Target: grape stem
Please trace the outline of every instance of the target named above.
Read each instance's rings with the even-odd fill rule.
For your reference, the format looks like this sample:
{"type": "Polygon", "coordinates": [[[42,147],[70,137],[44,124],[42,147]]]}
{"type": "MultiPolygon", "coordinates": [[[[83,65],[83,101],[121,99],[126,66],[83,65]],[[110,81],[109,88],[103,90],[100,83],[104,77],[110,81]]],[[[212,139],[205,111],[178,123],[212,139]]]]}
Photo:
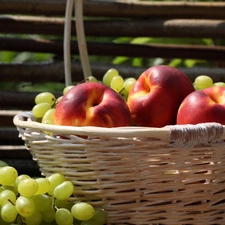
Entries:
{"type": "Polygon", "coordinates": [[[12,205],[16,206],[15,205],[11,200],[12,199],[7,199],[9,203],[10,202],[12,205]]]}

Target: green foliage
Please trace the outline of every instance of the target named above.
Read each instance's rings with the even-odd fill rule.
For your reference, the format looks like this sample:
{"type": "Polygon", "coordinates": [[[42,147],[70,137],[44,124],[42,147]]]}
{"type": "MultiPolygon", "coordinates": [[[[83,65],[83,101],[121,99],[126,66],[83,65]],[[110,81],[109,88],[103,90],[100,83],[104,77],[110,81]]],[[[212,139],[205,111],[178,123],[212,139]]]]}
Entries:
{"type": "MultiPolygon", "coordinates": [[[[173,66],[173,67],[177,67],[181,66],[189,68],[195,66],[209,66],[209,63],[205,60],[183,59],[176,59],[178,58],[173,59],[157,58],[146,59],[138,57],[131,58],[122,56],[118,56],[118,57],[113,58],[112,63],[116,65],[121,64],[126,64],[131,65],[134,67],[149,67],[155,65],[163,64],[167,64],[173,66]]],[[[126,37],[120,37],[114,40],[115,43],[126,43],[138,45],[139,43],[140,45],[147,44],[166,44],[187,45],[201,45],[210,46],[214,43],[211,39],[207,38],[201,38],[203,39],[197,38],[165,38],[143,37],[138,37],[134,38],[126,37]]]]}

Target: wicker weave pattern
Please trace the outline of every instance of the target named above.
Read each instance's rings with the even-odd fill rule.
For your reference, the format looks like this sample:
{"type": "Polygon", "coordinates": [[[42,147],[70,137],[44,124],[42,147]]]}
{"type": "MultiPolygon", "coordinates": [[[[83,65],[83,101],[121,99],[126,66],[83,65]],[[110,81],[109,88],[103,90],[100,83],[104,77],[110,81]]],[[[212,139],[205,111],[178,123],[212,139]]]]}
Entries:
{"type": "Polygon", "coordinates": [[[45,175],[55,172],[61,172],[74,183],[76,199],[70,200],[83,200],[104,208],[108,213],[108,223],[112,224],[171,225],[208,225],[225,225],[225,159],[224,128],[219,124],[208,124],[177,126],[167,126],[160,134],[160,129],[140,128],[126,128],[108,129],[108,134],[97,127],[95,132],[90,128],[90,135],[86,136],[89,128],[86,128],[84,132],[80,132],[80,128],[72,128],[56,126],[47,125],[44,126],[32,121],[31,113],[21,113],[14,118],[14,122],[18,129],[21,136],[45,175]],[[53,136],[46,135],[42,130],[49,130],[53,132],[53,136]],[[121,137],[121,130],[125,133],[121,137]],[[77,135],[72,135],[73,131],[77,135]]]}

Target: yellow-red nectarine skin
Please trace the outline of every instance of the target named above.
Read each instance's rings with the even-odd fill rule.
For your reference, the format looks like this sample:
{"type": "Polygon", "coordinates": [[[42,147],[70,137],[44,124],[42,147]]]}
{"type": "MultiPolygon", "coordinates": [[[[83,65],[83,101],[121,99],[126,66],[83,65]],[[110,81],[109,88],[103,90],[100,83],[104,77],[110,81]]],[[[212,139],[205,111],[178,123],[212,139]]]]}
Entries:
{"type": "Polygon", "coordinates": [[[130,114],[129,109],[124,99],[116,92],[110,88],[103,84],[95,82],[85,82],[77,85],[68,91],[63,97],[57,105],[54,116],[54,124],[58,125],[77,126],[91,126],[108,127],[131,126],[131,118],[130,114]]]}
{"type": "Polygon", "coordinates": [[[158,127],[162,127],[168,125],[175,124],[176,122],[177,111],[183,99],[190,93],[194,91],[193,85],[189,78],[184,73],[179,70],[169,66],[163,65],[160,65],[151,67],[142,73],[133,86],[129,94],[127,102],[131,113],[132,119],[136,125],[141,126],[158,127]]]}
{"type": "Polygon", "coordinates": [[[203,90],[199,90],[194,92],[190,94],[184,99],[179,108],[177,116],[177,124],[194,124],[210,122],[216,122],[225,125],[225,88],[213,86],[213,87],[208,88],[203,90]]]}

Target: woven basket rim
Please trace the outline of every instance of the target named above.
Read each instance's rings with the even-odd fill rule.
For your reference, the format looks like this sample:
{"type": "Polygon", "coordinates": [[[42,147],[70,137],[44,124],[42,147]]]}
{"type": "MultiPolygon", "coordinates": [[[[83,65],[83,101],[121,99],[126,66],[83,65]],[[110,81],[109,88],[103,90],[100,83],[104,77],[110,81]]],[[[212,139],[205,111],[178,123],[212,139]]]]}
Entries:
{"type": "MultiPolygon", "coordinates": [[[[35,130],[40,131],[40,130],[70,135],[89,135],[107,137],[126,137],[124,138],[133,137],[144,137],[159,138],[162,140],[169,141],[171,136],[171,129],[173,129],[189,127],[190,130],[190,126],[194,128],[200,126],[204,126],[208,124],[213,125],[219,125],[216,123],[205,123],[194,125],[187,124],[183,125],[170,125],[163,127],[159,128],[155,127],[143,127],[135,126],[117,127],[109,128],[105,127],[89,126],[82,126],[78,127],[74,126],[66,126],[58,125],[44,124],[36,121],[32,120],[32,112],[21,112],[14,116],[13,121],[14,125],[21,128],[25,129],[27,128],[35,130]],[[24,117],[30,119],[24,121],[24,117]]],[[[221,137],[225,139],[225,126],[220,124],[219,124],[223,129],[223,134],[221,137]]]]}
{"type": "Polygon", "coordinates": [[[30,112],[23,112],[14,116],[13,121],[14,125],[21,128],[28,128],[36,130],[42,130],[52,132],[56,132],[65,134],[80,135],[92,135],[109,136],[119,137],[117,136],[126,137],[136,137],[134,136],[143,137],[150,137],[155,138],[160,137],[161,139],[165,139],[169,140],[170,134],[170,129],[166,127],[161,128],[149,127],[128,126],[122,127],[112,127],[112,128],[92,126],[82,126],[78,127],[74,126],[67,126],[57,125],[45,124],[38,122],[30,120],[21,120],[21,116],[26,116],[30,114],[30,112]]]}

